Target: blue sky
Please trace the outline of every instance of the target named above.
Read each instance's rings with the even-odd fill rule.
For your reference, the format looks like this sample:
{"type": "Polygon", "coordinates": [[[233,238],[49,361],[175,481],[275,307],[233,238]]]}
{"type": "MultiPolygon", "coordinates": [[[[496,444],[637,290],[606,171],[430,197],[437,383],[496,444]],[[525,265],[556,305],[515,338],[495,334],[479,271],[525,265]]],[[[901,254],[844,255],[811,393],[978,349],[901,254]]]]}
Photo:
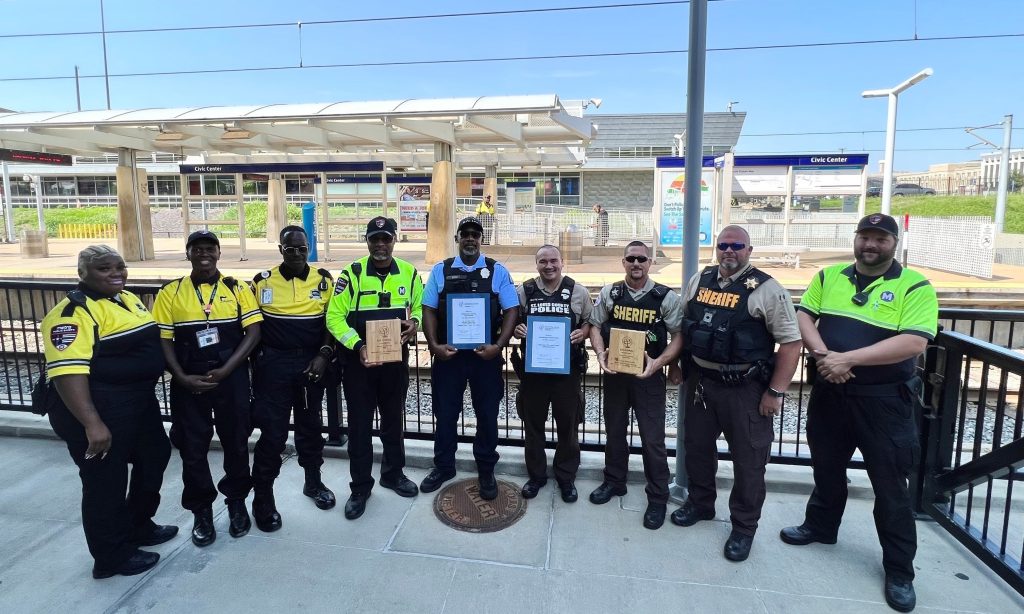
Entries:
{"type": "MultiPolygon", "coordinates": [[[[860,91],[891,86],[927,66],[936,74],[900,97],[899,128],[980,126],[999,122],[1007,112],[1016,115],[1015,144],[1024,147],[1024,83],[1020,68],[1024,37],[769,50],[708,51],[706,111],[724,111],[729,100],[748,113],[738,153],[868,151],[874,164],[883,156],[884,134],[858,131],[885,129],[885,99],[861,99],[860,91]],[[764,134],[847,131],[855,134],[788,136],[754,136],[764,134]]],[[[549,93],[565,98],[603,98],[599,113],[681,112],[685,110],[686,54],[461,64],[290,70],[225,74],[111,78],[113,108],[159,107],[549,93]]],[[[346,63],[686,49],[688,4],[581,11],[331,25],[306,25],[301,29],[303,64],[346,63]]],[[[708,48],[899,38],[1024,33],[1024,2],[1017,0],[721,0],[709,4],[708,48]]],[[[107,29],[287,22],[614,3],[610,0],[531,0],[387,2],[249,0],[245,2],[105,0],[107,29]]],[[[297,26],[271,28],[107,35],[110,73],[297,65],[300,57],[297,26]]],[[[76,63],[84,75],[103,74],[101,36],[81,36],[0,39],[0,77],[72,75],[76,63]]],[[[0,0],[0,34],[99,30],[99,0],[0,0]]],[[[937,162],[977,159],[980,148],[965,150],[976,141],[961,130],[899,133],[895,168],[917,170],[937,162]]],[[[74,81],[0,82],[0,106],[20,110],[74,110],[74,81]]],[[[82,108],[105,108],[103,78],[82,80],[82,108]]],[[[1002,142],[1000,129],[982,132],[991,141],[1002,142]]]]}

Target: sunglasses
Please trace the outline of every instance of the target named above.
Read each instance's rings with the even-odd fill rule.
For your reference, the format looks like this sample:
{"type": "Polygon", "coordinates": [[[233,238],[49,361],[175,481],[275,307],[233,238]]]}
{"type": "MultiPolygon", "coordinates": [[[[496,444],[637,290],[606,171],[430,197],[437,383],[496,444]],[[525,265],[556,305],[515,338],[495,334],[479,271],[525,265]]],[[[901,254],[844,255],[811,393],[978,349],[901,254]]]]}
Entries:
{"type": "Polygon", "coordinates": [[[645,263],[650,259],[646,256],[627,256],[623,259],[629,263],[645,263]]]}
{"type": "Polygon", "coordinates": [[[717,244],[718,250],[722,251],[726,251],[731,248],[734,252],[738,252],[746,248],[746,244],[742,242],[722,242],[717,244]]]}
{"type": "Polygon", "coordinates": [[[367,241],[372,242],[382,242],[386,244],[390,244],[394,241],[394,237],[392,235],[384,233],[380,233],[367,238],[367,241]]]}
{"type": "Polygon", "coordinates": [[[480,232],[476,231],[461,231],[459,234],[460,238],[478,239],[482,236],[480,232]]]}
{"type": "Polygon", "coordinates": [[[287,247],[283,247],[282,250],[285,254],[292,255],[298,255],[307,254],[309,250],[308,246],[289,246],[287,247]]]}

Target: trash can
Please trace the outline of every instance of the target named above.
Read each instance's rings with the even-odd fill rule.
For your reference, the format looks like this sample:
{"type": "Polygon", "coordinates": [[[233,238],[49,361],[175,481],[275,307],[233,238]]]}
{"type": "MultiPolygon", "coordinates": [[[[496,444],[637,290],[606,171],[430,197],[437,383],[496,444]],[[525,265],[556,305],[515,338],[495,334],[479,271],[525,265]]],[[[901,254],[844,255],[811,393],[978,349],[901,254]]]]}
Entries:
{"type": "Polygon", "coordinates": [[[48,258],[48,241],[46,232],[39,230],[22,229],[20,236],[20,253],[23,258],[48,258]]]}
{"type": "Polygon", "coordinates": [[[574,226],[570,226],[564,231],[559,232],[559,249],[562,255],[562,262],[570,264],[579,264],[583,263],[583,253],[582,234],[574,226]]]}

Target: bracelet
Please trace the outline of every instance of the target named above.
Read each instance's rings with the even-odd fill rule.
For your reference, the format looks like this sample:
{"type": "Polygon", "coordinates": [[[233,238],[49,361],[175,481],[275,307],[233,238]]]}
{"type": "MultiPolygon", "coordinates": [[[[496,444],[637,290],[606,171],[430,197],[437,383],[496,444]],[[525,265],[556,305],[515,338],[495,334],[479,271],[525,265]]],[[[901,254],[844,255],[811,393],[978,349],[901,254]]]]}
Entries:
{"type": "Polygon", "coordinates": [[[325,344],[319,348],[319,354],[325,357],[325,358],[329,358],[333,357],[334,353],[334,348],[329,345],[325,344]]]}
{"type": "Polygon", "coordinates": [[[783,398],[787,395],[786,394],[785,392],[779,391],[771,387],[767,387],[767,391],[777,398],[783,398]]]}

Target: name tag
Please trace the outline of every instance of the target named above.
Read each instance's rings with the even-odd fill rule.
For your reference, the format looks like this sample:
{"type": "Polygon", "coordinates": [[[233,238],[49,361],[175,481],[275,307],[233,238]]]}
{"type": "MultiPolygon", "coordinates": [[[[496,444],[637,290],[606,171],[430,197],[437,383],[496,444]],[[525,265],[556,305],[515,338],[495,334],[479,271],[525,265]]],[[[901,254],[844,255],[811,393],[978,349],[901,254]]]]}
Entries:
{"type": "Polygon", "coordinates": [[[272,304],[273,298],[273,288],[263,288],[261,291],[260,304],[272,304]]]}
{"type": "Polygon", "coordinates": [[[219,343],[219,333],[217,327],[213,327],[203,330],[197,331],[196,335],[198,346],[200,349],[208,347],[219,343]]]}

